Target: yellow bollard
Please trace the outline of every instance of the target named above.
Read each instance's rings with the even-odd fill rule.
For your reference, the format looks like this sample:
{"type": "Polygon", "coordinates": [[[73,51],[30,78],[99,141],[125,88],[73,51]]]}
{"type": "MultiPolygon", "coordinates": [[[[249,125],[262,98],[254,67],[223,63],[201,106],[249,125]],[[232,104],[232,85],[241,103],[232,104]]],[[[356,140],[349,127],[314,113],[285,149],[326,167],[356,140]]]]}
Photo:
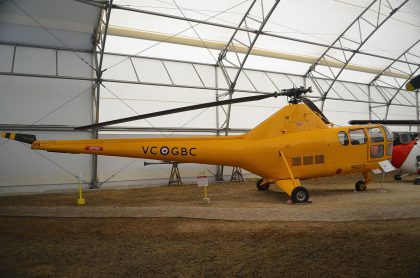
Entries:
{"type": "Polygon", "coordinates": [[[77,205],[84,205],[86,204],[86,200],[83,198],[82,193],[82,186],[81,179],[82,181],[81,174],[79,174],[79,180],[78,178],[79,184],[79,199],[77,199],[77,205]]]}
{"type": "Polygon", "coordinates": [[[208,177],[204,174],[206,174],[205,171],[202,175],[197,177],[197,183],[199,187],[204,187],[203,189],[204,195],[203,202],[206,204],[210,204],[210,197],[209,199],[207,190],[208,182],[208,177]]]}
{"type": "Polygon", "coordinates": [[[207,199],[208,197],[207,186],[204,186],[204,198],[207,199]]]}

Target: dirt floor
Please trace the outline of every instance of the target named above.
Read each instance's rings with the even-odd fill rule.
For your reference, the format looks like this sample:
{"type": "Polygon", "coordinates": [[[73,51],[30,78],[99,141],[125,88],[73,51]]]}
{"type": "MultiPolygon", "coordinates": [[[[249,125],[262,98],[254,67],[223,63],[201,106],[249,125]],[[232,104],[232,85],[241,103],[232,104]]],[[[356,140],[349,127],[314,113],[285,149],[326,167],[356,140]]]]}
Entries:
{"type": "Polygon", "coordinates": [[[316,217],[320,214],[330,219],[326,221],[267,221],[260,219],[246,221],[166,217],[164,213],[155,217],[107,217],[107,213],[94,217],[86,213],[80,217],[71,217],[78,196],[74,193],[0,197],[0,235],[0,277],[66,276],[87,277],[119,276],[138,277],[280,277],[323,276],[346,277],[420,277],[420,218],[403,217],[412,210],[420,210],[420,187],[407,182],[396,183],[388,176],[383,186],[385,192],[379,193],[380,183],[371,184],[367,192],[355,193],[353,189],[356,176],[310,180],[305,182],[313,200],[311,205],[286,205],[287,196],[274,187],[263,193],[255,189],[254,182],[231,184],[225,183],[209,186],[209,192],[212,202],[209,206],[202,203],[202,189],[194,185],[148,188],[92,190],[84,194],[88,204],[84,209],[102,210],[112,215],[112,209],[122,211],[137,208],[168,208],[172,210],[190,208],[199,208],[204,211],[214,209],[220,212],[233,211],[249,214],[256,210],[265,210],[297,216],[301,214],[316,217]],[[384,220],[383,214],[372,214],[380,220],[360,221],[339,221],[336,217],[358,208],[358,213],[380,210],[387,206],[391,208],[390,213],[399,210],[402,219],[384,220]],[[67,211],[70,215],[57,217],[41,217],[11,216],[13,211],[41,211],[46,208],[67,211]]]}

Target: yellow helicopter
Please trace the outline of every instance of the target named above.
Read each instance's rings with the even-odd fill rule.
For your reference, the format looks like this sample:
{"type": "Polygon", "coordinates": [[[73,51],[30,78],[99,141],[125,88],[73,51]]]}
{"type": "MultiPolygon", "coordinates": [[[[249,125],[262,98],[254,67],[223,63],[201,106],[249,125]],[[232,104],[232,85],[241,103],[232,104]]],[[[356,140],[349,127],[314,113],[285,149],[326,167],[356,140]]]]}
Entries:
{"type": "Polygon", "coordinates": [[[355,187],[356,191],[363,191],[371,180],[371,170],[380,168],[378,163],[391,157],[393,145],[393,135],[386,127],[378,124],[338,127],[334,127],[312,101],[302,96],[312,90],[301,87],[284,90],[270,94],[239,98],[190,106],[136,116],[80,127],[76,129],[90,129],[113,124],[221,105],[252,101],[270,97],[287,96],[289,104],[281,109],[249,132],[239,136],[205,137],[159,138],[118,139],[64,140],[39,140],[33,135],[2,132],[2,137],[30,144],[33,150],[45,150],[50,152],[73,153],[78,153],[151,159],[188,163],[198,163],[233,166],[237,166],[262,177],[256,184],[258,190],[267,190],[271,184],[275,184],[290,196],[294,203],[303,203],[309,200],[309,192],[300,184],[300,180],[361,172],[365,179],[356,182],[355,187]]]}

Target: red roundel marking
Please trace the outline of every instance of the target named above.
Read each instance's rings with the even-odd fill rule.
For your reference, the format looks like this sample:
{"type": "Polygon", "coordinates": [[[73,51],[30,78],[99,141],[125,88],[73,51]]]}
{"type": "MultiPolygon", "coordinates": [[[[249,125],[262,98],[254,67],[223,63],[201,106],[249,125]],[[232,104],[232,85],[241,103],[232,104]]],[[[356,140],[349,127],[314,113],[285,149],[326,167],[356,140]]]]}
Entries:
{"type": "Polygon", "coordinates": [[[399,168],[400,168],[405,161],[409,154],[412,149],[416,143],[415,139],[408,144],[401,144],[393,147],[392,160],[391,162],[394,167],[399,168]]]}
{"type": "Polygon", "coordinates": [[[166,155],[169,154],[169,148],[165,146],[163,147],[161,147],[160,152],[162,155],[166,155]]]}
{"type": "Polygon", "coordinates": [[[86,145],[85,150],[92,151],[103,151],[103,147],[99,146],[87,146],[86,145]]]}

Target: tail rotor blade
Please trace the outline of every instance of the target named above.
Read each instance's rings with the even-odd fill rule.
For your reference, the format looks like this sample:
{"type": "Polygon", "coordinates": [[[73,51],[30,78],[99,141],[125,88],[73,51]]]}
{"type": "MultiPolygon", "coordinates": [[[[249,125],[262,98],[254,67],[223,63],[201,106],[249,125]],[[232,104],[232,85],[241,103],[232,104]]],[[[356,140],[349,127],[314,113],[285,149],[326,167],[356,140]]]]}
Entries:
{"type": "Polygon", "coordinates": [[[17,141],[29,144],[32,144],[35,140],[36,142],[36,137],[37,136],[28,134],[12,133],[2,132],[1,135],[1,137],[8,139],[17,141]]]}

